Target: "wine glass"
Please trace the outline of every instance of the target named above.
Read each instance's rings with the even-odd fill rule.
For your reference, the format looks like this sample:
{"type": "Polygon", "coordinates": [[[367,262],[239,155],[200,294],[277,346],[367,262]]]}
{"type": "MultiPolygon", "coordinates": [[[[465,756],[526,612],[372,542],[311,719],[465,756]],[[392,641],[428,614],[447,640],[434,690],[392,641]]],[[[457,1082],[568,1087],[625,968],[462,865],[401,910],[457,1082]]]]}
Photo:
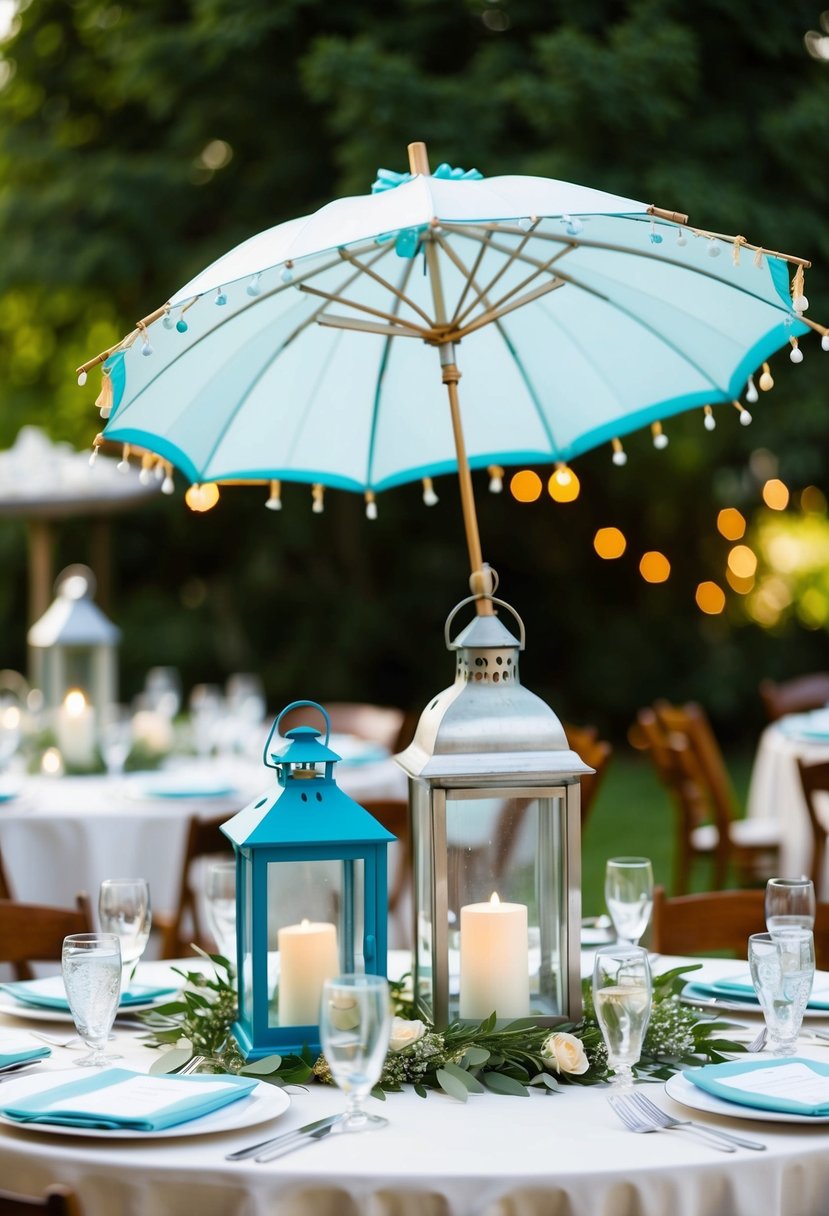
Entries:
{"type": "Polygon", "coordinates": [[[794,1050],[813,983],[815,968],[814,938],[812,930],[800,927],[792,927],[770,933],[750,935],[748,946],[748,959],[753,984],[765,1018],[772,1054],[776,1056],[789,1056],[794,1050]]]}
{"type": "Polygon", "coordinates": [[[649,924],[653,900],[653,877],[651,861],[643,857],[620,857],[609,859],[606,865],[605,886],[605,899],[618,939],[636,946],[649,924]]]}
{"type": "Polygon", "coordinates": [[[177,716],[181,703],[181,681],[177,668],[169,666],[158,666],[150,669],[145,677],[144,695],[146,708],[159,713],[171,721],[177,716]]]}
{"type": "Polygon", "coordinates": [[[108,775],[114,777],[122,775],[132,747],[132,716],[130,710],[123,706],[111,706],[104,709],[99,735],[100,747],[108,775]]]}
{"type": "Polygon", "coordinates": [[[593,998],[595,1013],[607,1048],[608,1064],[613,1070],[612,1085],[619,1089],[633,1086],[632,1068],[640,1059],[644,1035],[651,1011],[652,983],[647,951],[637,946],[623,945],[599,949],[595,955],[593,977],[593,998]]]}
{"type": "Polygon", "coordinates": [[[813,882],[808,878],[803,876],[791,879],[773,878],[767,882],[765,898],[765,916],[767,929],[771,934],[781,929],[798,928],[813,929],[816,911],[816,902],[813,882]]]}
{"type": "Polygon", "coordinates": [[[119,939],[123,970],[123,983],[125,988],[148,942],[152,920],[149,885],[146,879],[105,879],[100,886],[98,908],[100,926],[103,932],[116,935],[119,939]]]}
{"type": "Polygon", "coordinates": [[[205,907],[208,926],[220,954],[235,965],[236,957],[236,864],[233,860],[213,862],[208,865],[205,880],[205,907]]]}
{"type": "Polygon", "coordinates": [[[342,1123],[343,1130],[356,1132],[385,1126],[388,1120],[363,1110],[363,1103],[381,1075],[390,1038],[391,1018],[388,983],[383,977],[371,975],[344,975],[324,981],[322,992],[320,1019],[320,1030],[323,1053],[335,1082],[347,1095],[346,1109],[342,1123]]]}
{"type": "Polygon", "coordinates": [[[121,951],[118,936],[110,933],[84,933],[70,935],[64,938],[62,953],[62,974],[69,1007],[79,1035],[90,1049],[89,1053],[73,1062],[79,1066],[92,1067],[103,1066],[120,1057],[104,1054],[104,1048],[114,1021],[119,1001],[122,969],[121,951]]]}

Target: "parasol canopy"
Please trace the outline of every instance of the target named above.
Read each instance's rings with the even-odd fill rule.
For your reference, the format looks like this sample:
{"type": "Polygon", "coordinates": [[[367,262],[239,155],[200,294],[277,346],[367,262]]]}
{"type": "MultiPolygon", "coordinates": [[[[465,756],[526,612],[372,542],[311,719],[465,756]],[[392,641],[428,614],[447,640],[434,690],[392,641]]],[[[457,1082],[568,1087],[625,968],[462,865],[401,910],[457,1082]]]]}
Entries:
{"type": "Polygon", "coordinates": [[[96,440],[135,445],[178,467],[191,483],[270,482],[270,506],[278,506],[281,481],[362,492],[372,509],[376,493],[403,483],[458,470],[474,591],[485,585],[470,468],[564,462],[605,442],[619,461],[625,434],[694,407],[705,411],[708,426],[714,406],[735,403],[757,368],[782,346],[800,360],[799,338],[813,328],[829,347],[828,330],[805,318],[804,261],[689,225],[685,215],[582,186],[538,177],[508,176],[489,179],[443,165],[430,174],[425,145],[412,144],[409,174],[381,170],[370,195],[341,199],[251,238],[203,270],[121,342],[78,369],[82,380],[93,365],[103,362],[104,386],[99,402],[109,422],[96,440]]]}

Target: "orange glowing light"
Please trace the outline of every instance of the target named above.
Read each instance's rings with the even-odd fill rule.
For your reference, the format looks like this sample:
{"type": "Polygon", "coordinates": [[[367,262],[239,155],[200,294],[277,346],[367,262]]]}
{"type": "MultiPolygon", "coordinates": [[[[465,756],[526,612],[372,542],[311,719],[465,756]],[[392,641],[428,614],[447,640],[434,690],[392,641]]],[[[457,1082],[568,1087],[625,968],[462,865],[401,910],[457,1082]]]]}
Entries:
{"type": "Polygon", "coordinates": [[[537,501],[542,492],[542,481],[538,474],[531,470],[522,470],[514,474],[510,482],[510,491],[516,501],[526,503],[537,501]]]}
{"type": "Polygon", "coordinates": [[[727,563],[730,570],[739,578],[751,578],[755,575],[757,567],[757,555],[746,545],[735,545],[729,553],[727,563]]]}
{"type": "Polygon", "coordinates": [[[725,595],[722,589],[715,583],[711,581],[704,581],[698,585],[695,596],[696,602],[701,611],[710,615],[716,615],[723,612],[725,605],[725,595]]]}
{"type": "Polygon", "coordinates": [[[717,515],[717,529],[726,540],[735,541],[740,539],[744,536],[746,529],[746,521],[742,514],[735,508],[723,508],[717,515]]]}
{"type": "Polygon", "coordinates": [[[639,565],[640,574],[647,583],[661,583],[667,581],[671,569],[669,560],[661,553],[657,551],[648,551],[643,556],[639,565]]]}
{"type": "Polygon", "coordinates": [[[790,495],[787,487],[781,480],[774,478],[765,482],[762,491],[762,496],[766,506],[773,510],[783,511],[788,506],[790,495]]]}
{"type": "Polygon", "coordinates": [[[562,466],[555,471],[549,479],[547,487],[549,496],[555,501],[561,503],[573,502],[578,498],[580,491],[580,483],[576,474],[568,466],[562,466]]]}
{"type": "Polygon", "coordinates": [[[626,550],[627,542],[623,533],[617,527],[603,527],[598,530],[594,537],[594,548],[599,557],[609,560],[619,558],[626,550]]]}

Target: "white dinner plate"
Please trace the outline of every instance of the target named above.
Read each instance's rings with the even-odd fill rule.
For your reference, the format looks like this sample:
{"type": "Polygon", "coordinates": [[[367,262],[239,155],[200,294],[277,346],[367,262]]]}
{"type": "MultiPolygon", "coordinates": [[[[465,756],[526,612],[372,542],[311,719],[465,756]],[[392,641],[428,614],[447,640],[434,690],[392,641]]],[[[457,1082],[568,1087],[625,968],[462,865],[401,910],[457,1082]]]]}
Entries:
{"type": "Polygon", "coordinates": [[[766,1110],[727,1101],[699,1088],[685,1078],[681,1073],[677,1073],[665,1082],[665,1092],[674,1100],[694,1110],[734,1118],[754,1120],[792,1123],[823,1124],[829,1123],[829,1116],[812,1116],[787,1112],[766,1110]]]}
{"type": "MultiPolygon", "coordinates": [[[[28,1021],[60,1022],[74,1024],[70,1011],[24,1003],[4,994],[0,994],[0,1013],[28,1021]]],[[[115,1019],[128,1017],[135,1013],[147,1010],[175,999],[175,994],[171,993],[163,997],[157,997],[150,1001],[119,1006],[115,1019]]]]}
{"type": "Polygon", "coordinates": [[[131,779],[128,785],[129,795],[136,799],[196,799],[230,797],[239,791],[233,781],[210,775],[205,776],[190,772],[149,774],[131,779]]]}
{"type": "MultiPolygon", "coordinates": [[[[282,1087],[259,1081],[248,1096],[211,1113],[178,1125],[154,1131],[139,1131],[132,1129],[85,1128],[56,1124],[19,1122],[0,1114],[0,1124],[23,1131],[75,1137],[142,1140],[205,1135],[245,1129],[278,1118],[290,1105],[290,1098],[282,1087]]],[[[4,1105],[65,1082],[78,1080],[78,1072],[74,1068],[67,1070],[43,1072],[2,1082],[2,1101],[4,1105]]]]}
{"type": "MultiPolygon", "coordinates": [[[[731,999],[724,996],[709,996],[703,993],[691,993],[686,996],[687,988],[681,995],[680,999],[683,1004],[716,1012],[725,1012],[747,1014],[761,1014],[759,1002],[751,1000],[731,999]]],[[[807,1008],[804,1013],[804,1019],[829,1019],[829,1010],[820,1008],[807,1008]]]]}

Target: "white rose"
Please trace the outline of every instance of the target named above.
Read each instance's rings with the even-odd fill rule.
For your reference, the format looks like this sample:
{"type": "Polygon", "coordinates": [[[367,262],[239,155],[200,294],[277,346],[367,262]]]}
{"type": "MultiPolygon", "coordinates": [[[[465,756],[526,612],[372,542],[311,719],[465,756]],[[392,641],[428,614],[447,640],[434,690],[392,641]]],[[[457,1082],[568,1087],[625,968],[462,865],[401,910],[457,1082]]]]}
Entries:
{"type": "Polygon", "coordinates": [[[419,1020],[409,1020],[393,1017],[389,1047],[391,1051],[398,1052],[420,1040],[425,1033],[426,1028],[423,1022],[419,1020]]]}
{"type": "Polygon", "coordinates": [[[590,1066],[581,1041],[574,1035],[564,1032],[555,1032],[546,1039],[541,1048],[541,1057],[550,1071],[574,1074],[579,1075],[585,1073],[590,1066]]]}

